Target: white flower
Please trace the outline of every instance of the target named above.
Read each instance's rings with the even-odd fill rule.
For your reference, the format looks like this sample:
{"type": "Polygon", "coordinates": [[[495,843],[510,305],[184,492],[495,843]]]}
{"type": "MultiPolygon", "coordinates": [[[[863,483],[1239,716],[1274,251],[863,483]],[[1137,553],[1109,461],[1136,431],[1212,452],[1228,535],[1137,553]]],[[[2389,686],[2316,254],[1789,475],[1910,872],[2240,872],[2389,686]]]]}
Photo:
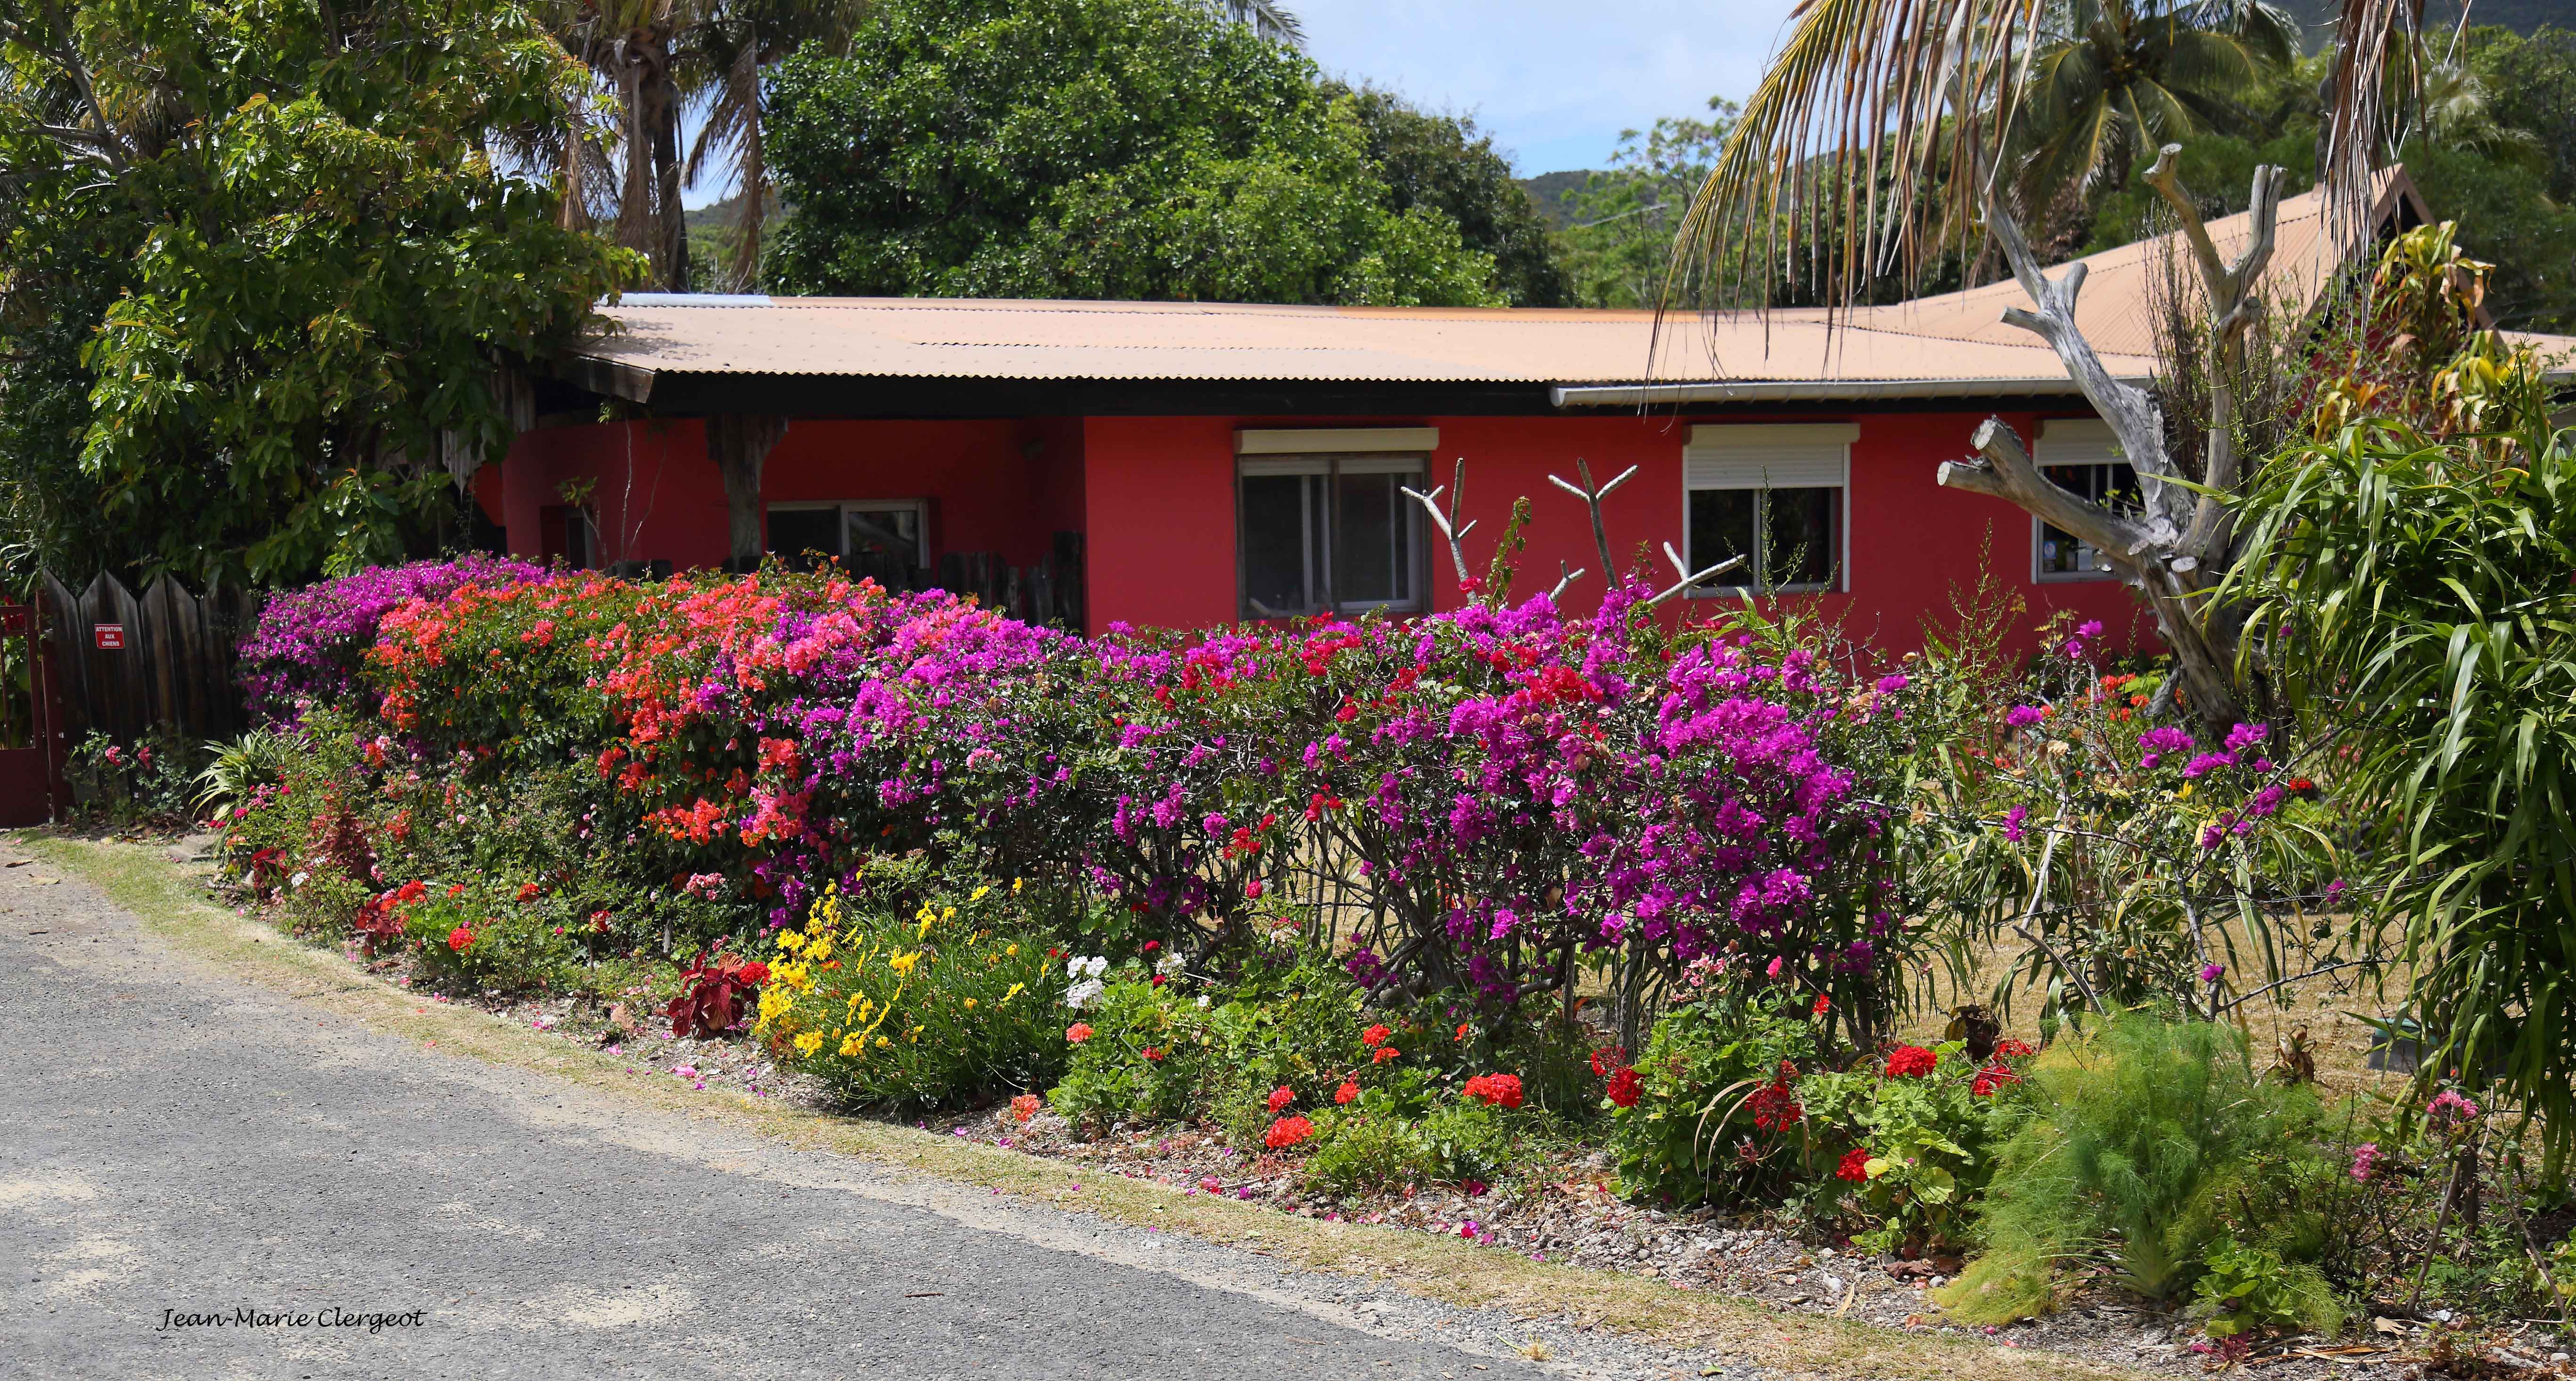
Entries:
{"type": "Polygon", "coordinates": [[[1178,973],[1182,969],[1184,961],[1181,955],[1176,952],[1167,952],[1155,965],[1155,972],[1168,976],[1178,973]]]}
{"type": "Polygon", "coordinates": [[[1104,956],[1081,957],[1077,956],[1068,963],[1068,977],[1077,982],[1089,979],[1097,979],[1105,971],[1108,962],[1104,956]]]}
{"type": "Polygon", "coordinates": [[[290,876],[288,882],[289,888],[301,888],[309,879],[309,873],[298,871],[290,876]]]}
{"type": "Polygon", "coordinates": [[[1201,1009],[1207,1009],[1210,1005],[1210,997],[1206,994],[1202,993],[1197,997],[1196,1002],[1197,1007],[1201,1009]]]}
{"type": "Polygon", "coordinates": [[[1105,990],[1105,985],[1099,978],[1086,978],[1069,988],[1064,999],[1065,1006],[1078,1011],[1086,1008],[1101,997],[1105,990]]]}

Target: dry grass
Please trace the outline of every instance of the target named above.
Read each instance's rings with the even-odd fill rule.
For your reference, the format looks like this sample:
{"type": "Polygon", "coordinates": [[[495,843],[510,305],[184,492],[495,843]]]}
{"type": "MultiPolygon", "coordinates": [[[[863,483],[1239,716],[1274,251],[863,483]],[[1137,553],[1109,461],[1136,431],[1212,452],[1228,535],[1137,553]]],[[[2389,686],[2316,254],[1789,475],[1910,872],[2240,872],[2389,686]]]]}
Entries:
{"type": "Polygon", "coordinates": [[[1647,1278],[1538,1262],[1423,1233],[1298,1218],[1149,1182],[1066,1169],[1064,1165],[899,1126],[788,1107],[716,1089],[702,1091],[628,1072],[622,1061],[462,1006],[430,1005],[320,949],[282,940],[279,931],[206,902],[192,875],[149,848],[30,835],[23,845],[86,879],[142,920],[148,933],[221,970],[404,1039],[436,1042],[439,1050],[578,1084],[632,1103],[705,1119],[797,1147],[823,1149],[1128,1223],[1246,1247],[1311,1270],[1388,1280],[1418,1295],[1456,1305],[1571,1318],[1677,1348],[1714,1349],[1808,1376],[1903,1381],[2023,1381],[2044,1377],[2134,1378],[2144,1374],[2058,1356],[1997,1347],[1959,1337],[1902,1333],[1845,1320],[1778,1312],[1750,1302],[1681,1290],[1647,1278]]]}

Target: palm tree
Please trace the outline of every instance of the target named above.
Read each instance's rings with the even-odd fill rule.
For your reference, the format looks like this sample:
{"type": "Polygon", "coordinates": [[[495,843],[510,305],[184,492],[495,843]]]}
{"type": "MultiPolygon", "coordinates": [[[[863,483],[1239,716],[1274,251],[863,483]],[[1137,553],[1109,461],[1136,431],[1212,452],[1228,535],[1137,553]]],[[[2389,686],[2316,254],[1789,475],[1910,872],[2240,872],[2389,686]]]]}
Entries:
{"type": "MultiPolygon", "coordinates": [[[[674,38],[704,15],[698,0],[552,0],[547,18],[566,51],[592,69],[616,95],[616,135],[624,169],[615,201],[617,242],[648,254],[657,286],[667,291],[688,292],[691,278],[681,197],[683,179],[679,118],[684,98],[673,50],[674,38]]],[[[567,205],[579,202],[583,131],[565,131],[563,153],[567,205]]]]}
{"type": "Polygon", "coordinates": [[[2259,0],[2060,0],[2052,6],[2022,96],[2025,109],[2015,197],[2025,218],[2044,218],[2063,205],[2080,224],[2100,189],[2126,186],[2133,168],[2165,142],[2207,132],[2250,128],[2255,117],[2238,102],[2256,90],[2266,72],[2287,68],[2297,53],[2297,22],[2283,11],[2259,0]]]}
{"type": "Polygon", "coordinates": [[[1275,0],[1215,0],[1215,5],[1234,21],[1250,25],[1259,37],[1294,47],[1302,46],[1302,25],[1296,16],[1275,0]]]}
{"type": "Polygon", "coordinates": [[[698,132],[688,154],[684,176],[693,184],[713,167],[731,162],[740,203],[723,286],[743,290],[757,283],[766,215],[774,196],[765,156],[762,73],[808,43],[845,44],[865,13],[866,0],[721,0],[681,37],[680,58],[690,89],[703,103],[698,132]]]}

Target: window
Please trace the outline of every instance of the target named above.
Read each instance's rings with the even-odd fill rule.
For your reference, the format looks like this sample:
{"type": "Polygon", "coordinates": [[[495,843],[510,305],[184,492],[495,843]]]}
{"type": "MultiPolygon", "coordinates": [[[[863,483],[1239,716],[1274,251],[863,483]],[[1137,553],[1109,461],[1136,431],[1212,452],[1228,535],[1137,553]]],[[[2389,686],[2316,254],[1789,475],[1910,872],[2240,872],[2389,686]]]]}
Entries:
{"type": "Polygon", "coordinates": [[[1745,561],[1691,591],[1695,595],[1829,591],[1844,588],[1845,493],[1848,483],[1848,449],[1858,432],[1852,424],[1695,426],[1685,456],[1686,560],[1695,571],[1741,555],[1745,561]]]}
{"type": "Polygon", "coordinates": [[[1437,441],[1434,429],[1355,429],[1347,431],[1242,432],[1238,436],[1238,510],[1242,617],[1278,618],[1326,612],[1409,611],[1423,608],[1423,524],[1418,507],[1401,490],[1423,487],[1427,449],[1437,441]]]}
{"type": "MultiPolygon", "coordinates": [[[[2108,424],[2097,419],[2053,419],[2042,423],[2034,460],[2045,478],[2082,498],[2128,513],[2140,510],[2139,485],[2108,424]]],[[[2107,555],[2040,519],[2034,518],[2034,579],[2040,581],[2067,581],[2117,578],[2107,555]]]]}
{"type": "Polygon", "coordinates": [[[917,500],[775,503],[768,506],[767,550],[801,562],[811,554],[841,558],[856,570],[888,565],[919,567],[929,565],[925,503],[917,500]]]}

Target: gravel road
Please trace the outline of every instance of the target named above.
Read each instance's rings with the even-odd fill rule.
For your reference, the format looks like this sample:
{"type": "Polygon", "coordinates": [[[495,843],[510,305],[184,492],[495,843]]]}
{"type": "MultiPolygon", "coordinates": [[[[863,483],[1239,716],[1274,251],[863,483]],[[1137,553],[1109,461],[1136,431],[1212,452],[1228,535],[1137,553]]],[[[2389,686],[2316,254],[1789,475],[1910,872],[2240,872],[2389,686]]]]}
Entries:
{"type": "Polygon", "coordinates": [[[0,1376],[65,1377],[1337,1377],[1485,1378],[1699,1374],[1712,1363],[1541,1326],[1556,1355],[1538,1366],[1511,1349],[1531,1325],[1425,1302],[1365,1281],[1293,1271],[1257,1254],[996,1197],[987,1191],[764,1143],[720,1123],[637,1107],[607,1094],[439,1053],[220,972],[156,938],[79,879],[43,862],[0,870],[0,1064],[10,1091],[0,1135],[0,1376]]]}

